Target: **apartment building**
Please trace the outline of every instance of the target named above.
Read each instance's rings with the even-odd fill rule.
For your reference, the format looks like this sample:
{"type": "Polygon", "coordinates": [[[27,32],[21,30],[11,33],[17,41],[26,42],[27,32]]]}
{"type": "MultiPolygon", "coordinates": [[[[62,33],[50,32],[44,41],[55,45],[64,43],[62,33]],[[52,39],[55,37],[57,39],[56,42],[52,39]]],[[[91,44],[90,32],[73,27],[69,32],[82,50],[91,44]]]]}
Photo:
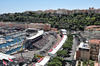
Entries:
{"type": "Polygon", "coordinates": [[[61,9],[60,8],[56,10],[51,10],[53,9],[42,11],[43,10],[33,11],[36,13],[40,13],[38,14],[45,13],[51,13],[54,14],[52,13],[63,14],[68,14],[81,13],[87,13],[85,12],[90,13],[94,13],[92,12],[96,13],[100,13],[100,9],[94,9],[94,7],[91,8],[90,6],[89,9],[81,9],[83,10],[75,9],[73,10],[61,9]]]}
{"type": "Polygon", "coordinates": [[[77,48],[76,55],[76,59],[78,59],[89,60],[90,58],[90,48],[89,44],[82,42],[81,42],[79,46],[77,48]]]}
{"type": "Polygon", "coordinates": [[[52,13],[50,14],[56,13],[56,10],[49,9],[51,10],[46,10],[43,12],[48,13],[52,13]]]}
{"type": "Polygon", "coordinates": [[[84,29],[87,31],[100,31],[100,25],[90,25],[92,26],[88,26],[84,29]]]}
{"type": "Polygon", "coordinates": [[[63,9],[57,9],[56,12],[58,14],[68,14],[67,10],[63,9]]]}
{"type": "Polygon", "coordinates": [[[35,13],[40,14],[44,11],[41,10],[37,10],[39,11],[35,11],[35,13]]]}
{"type": "Polygon", "coordinates": [[[79,46],[77,48],[76,55],[76,59],[90,60],[97,61],[98,61],[99,50],[100,46],[100,39],[91,39],[91,41],[90,39],[88,43],[81,42],[79,46]]]}
{"type": "Polygon", "coordinates": [[[100,66],[100,48],[99,50],[98,61],[98,65],[100,66]]]}
{"type": "Polygon", "coordinates": [[[51,25],[47,23],[46,24],[40,23],[30,23],[28,27],[31,28],[41,29],[46,30],[50,30],[51,29],[51,25]]]}
{"type": "Polygon", "coordinates": [[[75,9],[77,10],[72,10],[72,14],[77,13],[79,13],[79,9],[75,9]]]}
{"type": "Polygon", "coordinates": [[[99,50],[100,46],[100,39],[91,39],[90,41],[89,39],[90,51],[90,59],[96,61],[98,61],[99,50]]]}
{"type": "Polygon", "coordinates": [[[24,28],[24,29],[29,28],[41,29],[46,30],[51,30],[51,24],[45,23],[46,24],[40,23],[29,23],[31,24],[24,23],[20,23],[8,22],[0,22],[0,27],[4,26],[7,27],[11,27],[24,28]]]}

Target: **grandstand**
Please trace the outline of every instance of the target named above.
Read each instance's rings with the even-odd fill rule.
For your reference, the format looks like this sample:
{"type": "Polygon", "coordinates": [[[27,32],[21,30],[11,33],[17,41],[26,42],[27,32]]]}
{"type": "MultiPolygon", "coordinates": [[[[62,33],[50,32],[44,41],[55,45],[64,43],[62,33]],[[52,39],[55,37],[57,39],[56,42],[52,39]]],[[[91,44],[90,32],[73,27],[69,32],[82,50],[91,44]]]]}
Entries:
{"type": "Polygon", "coordinates": [[[57,45],[52,48],[48,53],[50,56],[56,56],[56,52],[61,48],[65,41],[66,41],[67,37],[68,36],[64,35],[63,36],[60,42],[58,43],[57,44],[57,45]]]}
{"type": "Polygon", "coordinates": [[[50,56],[45,56],[44,58],[40,58],[37,63],[32,66],[45,66],[48,62],[50,60],[50,56]]]}
{"type": "MultiPolygon", "coordinates": [[[[60,42],[55,45],[48,53],[49,56],[46,56],[43,58],[39,59],[37,63],[32,66],[45,66],[48,62],[50,59],[51,58],[57,55],[56,54],[56,53],[59,49],[60,51],[60,49],[67,39],[67,37],[68,36],[64,35],[66,33],[64,33],[60,41],[60,42]],[[47,59],[45,58],[47,57],[47,59]]],[[[63,32],[63,31],[62,30],[62,32],[63,32]]]]}
{"type": "Polygon", "coordinates": [[[35,46],[36,47],[39,49],[40,49],[45,45],[46,45],[47,40],[48,42],[48,35],[43,35],[43,38],[38,40],[38,41],[32,44],[34,46],[30,46],[31,48],[35,46]]]}
{"type": "MultiPolygon", "coordinates": [[[[42,51],[44,51],[43,46],[45,46],[47,43],[46,42],[51,41],[49,40],[49,34],[46,33],[44,33],[44,31],[43,30],[39,30],[37,32],[35,35],[26,38],[26,41],[25,41],[25,47],[26,49],[36,49],[35,52],[37,49],[41,49],[42,48],[42,50],[38,52],[37,53],[40,53],[41,54],[42,51]]],[[[61,40],[59,41],[59,43],[56,44],[55,46],[52,47],[52,49],[49,52],[47,51],[46,56],[42,58],[40,58],[39,60],[34,62],[32,60],[33,64],[31,62],[32,66],[46,66],[46,64],[49,62],[50,58],[54,57],[54,56],[56,56],[56,52],[60,50],[62,46],[64,44],[67,38],[67,35],[65,35],[65,33],[64,34],[62,34],[62,37],[61,40]],[[49,55],[49,56],[48,55],[49,55]]],[[[36,52],[35,53],[32,51],[28,51],[27,54],[23,53],[24,55],[26,55],[26,56],[32,56],[33,59],[33,55],[31,53],[33,53],[36,54],[36,52]],[[31,55],[30,54],[31,54],[31,55]]],[[[20,58],[20,57],[18,59],[20,63],[25,62],[25,60],[23,60],[23,58],[20,58]],[[20,58],[20,59],[19,59],[20,58]],[[20,61],[21,60],[21,61],[20,61]]],[[[49,44],[53,45],[54,44],[54,42],[53,43],[48,43],[49,44]]],[[[51,46],[50,45],[48,50],[50,49],[51,46]]],[[[27,32],[27,30],[26,31],[27,32]]],[[[30,31],[29,31],[30,32],[30,31]]],[[[34,31],[33,31],[34,32],[34,31]]],[[[52,37],[51,37],[52,38],[52,37]]],[[[43,56],[44,56],[44,55],[43,56]]],[[[24,58],[25,59],[25,58],[24,58]]]]}
{"type": "MultiPolygon", "coordinates": [[[[43,30],[38,30],[38,31],[31,28],[26,29],[25,31],[27,32],[31,32],[33,30],[33,32],[36,32],[37,31],[38,32],[31,36],[30,37],[26,37],[25,46],[26,49],[30,49],[30,48],[33,49],[34,47],[38,49],[42,48],[43,45],[42,45],[42,42],[45,44],[45,42],[41,38],[43,38],[44,31],[43,30]],[[37,40],[39,40],[38,42],[37,40]],[[36,41],[37,41],[37,42],[36,41]],[[42,41],[42,42],[41,41],[42,41]],[[34,43],[34,44],[33,44],[34,43]]],[[[45,36],[44,39],[45,39],[45,36]]]]}
{"type": "Polygon", "coordinates": [[[41,58],[35,63],[31,66],[47,66],[45,65],[49,62],[50,58],[54,57],[55,55],[56,57],[56,53],[59,49],[60,51],[60,49],[65,42],[67,38],[67,36],[65,35],[63,35],[59,43],[58,43],[48,52],[49,56],[44,56],[46,57],[41,58]]]}

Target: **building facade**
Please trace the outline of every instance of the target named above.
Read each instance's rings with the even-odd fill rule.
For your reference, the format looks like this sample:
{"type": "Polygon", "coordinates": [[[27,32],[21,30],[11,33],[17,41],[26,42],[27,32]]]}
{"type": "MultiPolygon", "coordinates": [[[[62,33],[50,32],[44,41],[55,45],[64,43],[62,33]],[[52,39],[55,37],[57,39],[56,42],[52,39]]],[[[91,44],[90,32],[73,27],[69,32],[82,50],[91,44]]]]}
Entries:
{"type": "Polygon", "coordinates": [[[90,48],[89,44],[82,42],[81,42],[77,49],[76,54],[76,59],[89,60],[90,58],[90,48]]]}
{"type": "Polygon", "coordinates": [[[41,29],[46,30],[51,30],[51,24],[45,23],[46,24],[40,23],[28,23],[30,24],[24,23],[20,23],[8,22],[0,22],[0,27],[4,27],[3,26],[7,27],[11,27],[24,28],[24,29],[29,28],[41,29]]]}
{"type": "Polygon", "coordinates": [[[100,39],[91,39],[91,41],[90,39],[88,43],[81,42],[77,49],[76,54],[76,59],[90,60],[96,61],[100,60],[98,58],[100,46],[100,39]]]}
{"type": "Polygon", "coordinates": [[[90,51],[90,59],[96,61],[98,61],[99,50],[100,46],[100,39],[91,39],[90,41],[89,39],[90,51]]]}
{"type": "Polygon", "coordinates": [[[51,10],[53,9],[42,11],[43,10],[35,11],[33,12],[38,13],[40,14],[43,13],[49,13],[54,14],[52,13],[61,14],[68,14],[81,13],[87,13],[85,12],[90,13],[100,13],[100,9],[96,9],[93,7],[91,8],[90,6],[89,9],[81,9],[83,10],[75,9],[73,10],[61,9],[60,8],[56,10],[51,10]]]}
{"type": "Polygon", "coordinates": [[[87,31],[100,31],[100,25],[90,25],[92,26],[88,26],[84,29],[87,31]]]}

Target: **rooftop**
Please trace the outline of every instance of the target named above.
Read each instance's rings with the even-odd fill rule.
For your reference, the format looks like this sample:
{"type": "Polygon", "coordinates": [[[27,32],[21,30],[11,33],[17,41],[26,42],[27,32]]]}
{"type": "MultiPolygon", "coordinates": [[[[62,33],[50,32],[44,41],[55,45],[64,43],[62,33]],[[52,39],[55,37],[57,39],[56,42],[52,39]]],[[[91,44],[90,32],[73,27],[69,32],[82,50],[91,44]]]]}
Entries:
{"type": "Polygon", "coordinates": [[[92,39],[88,41],[90,42],[88,43],[93,44],[100,44],[100,39],[92,39]]]}
{"type": "Polygon", "coordinates": [[[61,31],[65,31],[66,32],[68,30],[64,29],[60,29],[61,31]]]}
{"type": "MultiPolygon", "coordinates": [[[[96,25],[91,25],[85,28],[86,29],[90,29],[99,27],[100,28],[100,26],[96,25]]],[[[99,29],[99,30],[100,30],[100,29],[99,29]]]]}
{"type": "Polygon", "coordinates": [[[89,49],[89,44],[82,42],[81,42],[79,46],[80,47],[78,48],[89,49]]]}

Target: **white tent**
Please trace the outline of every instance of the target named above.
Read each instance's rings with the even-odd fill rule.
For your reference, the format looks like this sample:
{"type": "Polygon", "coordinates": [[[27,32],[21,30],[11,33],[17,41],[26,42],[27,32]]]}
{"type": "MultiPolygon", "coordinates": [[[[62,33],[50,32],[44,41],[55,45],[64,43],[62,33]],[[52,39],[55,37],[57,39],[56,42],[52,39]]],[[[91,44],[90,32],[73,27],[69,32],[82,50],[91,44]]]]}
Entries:
{"type": "Polygon", "coordinates": [[[0,60],[4,60],[3,59],[9,60],[10,59],[8,58],[13,59],[16,57],[12,56],[6,54],[0,53],[0,60]]]}
{"type": "Polygon", "coordinates": [[[41,61],[36,63],[35,66],[45,66],[48,62],[50,60],[50,56],[45,56],[41,61]]]}
{"type": "Polygon", "coordinates": [[[60,49],[65,42],[67,38],[67,36],[65,35],[63,35],[62,39],[59,43],[54,49],[53,47],[53,50],[48,52],[50,56],[55,56],[57,51],[60,49]]]}

